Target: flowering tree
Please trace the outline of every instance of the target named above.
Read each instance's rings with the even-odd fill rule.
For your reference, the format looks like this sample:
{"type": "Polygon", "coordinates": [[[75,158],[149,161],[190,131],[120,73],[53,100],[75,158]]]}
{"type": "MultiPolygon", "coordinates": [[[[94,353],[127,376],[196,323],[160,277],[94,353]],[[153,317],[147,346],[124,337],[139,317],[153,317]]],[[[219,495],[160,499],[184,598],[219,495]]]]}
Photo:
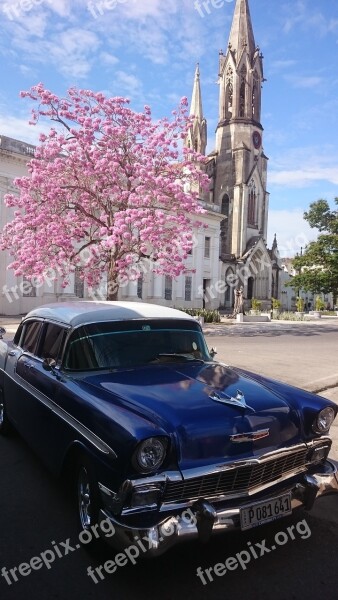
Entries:
{"type": "Polygon", "coordinates": [[[98,286],[103,276],[107,277],[107,299],[116,299],[120,282],[137,278],[140,274],[140,267],[145,260],[154,272],[174,277],[185,271],[184,261],[193,244],[193,227],[202,225],[192,217],[204,212],[198,201],[198,190],[208,182],[202,167],[204,157],[181,147],[192,119],[187,116],[187,101],[183,98],[171,121],[165,118],[157,122],[152,121],[150,108],[146,106],[143,113],[136,113],[128,107],[128,100],[120,97],[107,98],[101,93],[70,88],[66,98],[60,98],[39,84],[20,94],[37,102],[39,107],[32,111],[34,124],[43,116],[54,124],[48,135],[42,134],[34,157],[28,164],[29,176],[16,179],[14,183],[19,191],[18,195],[8,194],[5,199],[7,206],[16,208],[13,221],[7,224],[0,239],[0,249],[8,249],[15,259],[11,265],[16,274],[38,281],[51,277],[60,278],[64,286],[69,283],[69,274],[80,266],[82,277],[92,287],[98,286]]]}

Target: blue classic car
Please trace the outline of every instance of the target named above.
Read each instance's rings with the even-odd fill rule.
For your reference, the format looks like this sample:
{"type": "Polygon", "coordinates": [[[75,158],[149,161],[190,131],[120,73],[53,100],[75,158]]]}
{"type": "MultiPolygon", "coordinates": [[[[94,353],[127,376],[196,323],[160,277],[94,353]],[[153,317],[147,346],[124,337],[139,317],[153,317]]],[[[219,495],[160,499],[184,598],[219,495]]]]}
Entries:
{"type": "Polygon", "coordinates": [[[330,401],[285,384],[214,361],[206,345],[200,325],[195,319],[177,310],[141,303],[109,302],[72,302],[43,306],[30,312],[21,323],[12,342],[0,341],[0,431],[5,434],[13,425],[55,474],[70,473],[77,492],[78,520],[82,530],[91,531],[96,526],[103,538],[112,524],[106,540],[121,550],[143,538],[151,541],[150,554],[160,554],[179,541],[190,539],[208,540],[213,534],[236,528],[246,530],[287,515],[300,506],[310,510],[317,496],[338,491],[337,465],[328,459],[331,443],[328,433],[338,408],[330,401]]]}

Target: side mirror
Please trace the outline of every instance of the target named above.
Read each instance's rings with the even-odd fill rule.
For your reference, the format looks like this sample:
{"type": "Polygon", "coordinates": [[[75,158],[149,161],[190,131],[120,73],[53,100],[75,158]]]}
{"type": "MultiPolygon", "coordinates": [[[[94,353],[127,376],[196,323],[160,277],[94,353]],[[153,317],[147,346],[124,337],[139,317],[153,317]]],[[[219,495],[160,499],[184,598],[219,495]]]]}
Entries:
{"type": "Polygon", "coordinates": [[[213,346],[209,352],[210,355],[213,359],[216,356],[217,352],[216,346],[215,349],[213,346]]]}
{"type": "Polygon", "coordinates": [[[48,357],[44,359],[42,364],[43,368],[47,371],[52,371],[56,366],[56,360],[53,358],[48,357]]]}
{"type": "Polygon", "coordinates": [[[3,336],[6,332],[6,329],[2,327],[0,327],[0,338],[1,340],[3,336]]]}

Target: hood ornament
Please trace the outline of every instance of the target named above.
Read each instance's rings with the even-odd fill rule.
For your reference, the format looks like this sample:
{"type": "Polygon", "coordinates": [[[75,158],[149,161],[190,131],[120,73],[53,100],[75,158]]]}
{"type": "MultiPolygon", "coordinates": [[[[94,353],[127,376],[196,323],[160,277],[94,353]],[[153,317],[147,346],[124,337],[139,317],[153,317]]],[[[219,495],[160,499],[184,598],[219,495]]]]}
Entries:
{"type": "Polygon", "coordinates": [[[249,410],[255,412],[253,408],[246,404],[246,401],[243,392],[237,390],[235,398],[227,395],[222,391],[220,396],[217,392],[212,392],[209,397],[211,400],[236,407],[245,410],[249,410]]]}

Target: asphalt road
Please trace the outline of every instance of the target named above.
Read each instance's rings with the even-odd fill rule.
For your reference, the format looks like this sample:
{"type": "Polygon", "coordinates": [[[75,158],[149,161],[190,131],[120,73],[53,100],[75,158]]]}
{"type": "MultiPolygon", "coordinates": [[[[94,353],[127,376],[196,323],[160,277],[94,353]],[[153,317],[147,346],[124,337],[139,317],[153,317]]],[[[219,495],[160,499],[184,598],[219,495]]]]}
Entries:
{"type": "MultiPolygon", "coordinates": [[[[120,567],[113,573],[95,583],[87,574],[87,567],[97,568],[108,560],[114,559],[115,553],[108,548],[95,557],[89,556],[84,546],[77,549],[78,539],[71,500],[59,483],[52,478],[18,435],[0,439],[0,468],[1,482],[0,505],[0,573],[5,566],[8,572],[49,550],[53,550],[57,557],[48,570],[46,565],[23,576],[14,569],[18,582],[9,574],[10,586],[4,576],[0,576],[0,600],[76,600],[107,599],[188,600],[192,599],[271,600],[316,599],[337,600],[338,542],[338,496],[321,499],[311,513],[300,512],[292,517],[242,534],[230,534],[216,538],[206,545],[191,543],[177,547],[156,560],[138,560],[135,565],[129,564],[120,567]],[[234,557],[227,572],[220,565],[230,557],[234,557]],[[202,569],[201,577],[196,576],[198,567],[202,569]],[[217,576],[212,569],[216,563],[217,576]],[[236,570],[229,569],[237,563],[236,570]]],[[[232,332],[230,328],[220,335],[213,331],[208,333],[208,342],[217,346],[219,359],[251,369],[259,362],[259,371],[275,376],[279,369],[279,378],[298,384],[305,381],[310,384],[337,372],[338,328],[334,325],[317,328],[311,325],[307,330],[291,331],[281,328],[275,331],[267,326],[232,332]],[[296,356],[299,362],[293,365],[296,356]]]]}

